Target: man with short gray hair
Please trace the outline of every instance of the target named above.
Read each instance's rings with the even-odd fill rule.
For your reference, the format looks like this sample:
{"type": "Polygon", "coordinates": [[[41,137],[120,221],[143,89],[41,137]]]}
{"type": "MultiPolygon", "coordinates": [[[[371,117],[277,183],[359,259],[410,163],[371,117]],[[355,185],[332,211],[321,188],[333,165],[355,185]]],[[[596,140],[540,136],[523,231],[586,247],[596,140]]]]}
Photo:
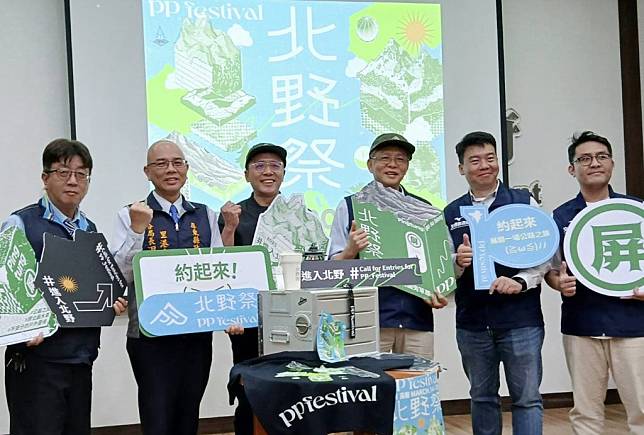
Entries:
{"type": "MultiPolygon", "coordinates": [[[[432,308],[441,308],[447,305],[447,299],[436,292],[431,299],[423,299],[393,287],[379,287],[378,292],[380,327],[380,351],[415,354],[429,359],[433,359],[433,317],[432,308]]],[[[429,204],[426,200],[408,192],[401,184],[409,168],[410,161],[415,151],[415,147],[401,135],[394,133],[384,133],[375,138],[370,148],[367,168],[372,174],[375,182],[422,202],[429,204]]],[[[363,228],[357,228],[353,215],[352,196],[346,196],[337,206],[331,230],[329,253],[330,259],[354,259],[369,245],[368,234],[363,228]]]]}

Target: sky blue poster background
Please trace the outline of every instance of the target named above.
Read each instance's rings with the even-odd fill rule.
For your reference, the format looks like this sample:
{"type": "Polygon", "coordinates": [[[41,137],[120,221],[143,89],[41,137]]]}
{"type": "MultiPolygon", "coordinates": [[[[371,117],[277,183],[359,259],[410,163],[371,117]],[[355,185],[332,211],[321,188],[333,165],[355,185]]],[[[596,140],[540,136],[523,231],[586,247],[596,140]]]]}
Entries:
{"type": "Polygon", "coordinates": [[[290,152],[282,191],[287,194],[304,192],[307,205],[322,216],[325,225],[329,225],[333,210],[342,197],[358,190],[373,178],[366,168],[369,145],[377,134],[393,131],[403,134],[418,147],[405,181],[405,187],[441,206],[446,200],[444,150],[442,80],[442,50],[440,5],[420,4],[312,1],[243,1],[222,3],[210,0],[180,1],[143,0],[149,143],[170,136],[182,146],[191,165],[191,173],[186,193],[191,199],[217,208],[227,200],[237,201],[247,198],[250,190],[243,176],[243,159],[249,146],[261,141],[282,144],[290,152]],[[244,100],[247,104],[229,116],[215,121],[184,102],[185,95],[196,89],[201,90],[205,101],[213,101],[223,109],[244,100]],[[202,74],[210,68],[219,69],[228,78],[209,87],[202,82],[191,85],[185,80],[192,66],[202,74]],[[241,88],[246,99],[227,99],[227,86],[220,83],[230,83],[231,92],[241,88]],[[207,60],[205,66],[196,61],[189,66],[177,53],[207,60]],[[233,144],[212,137],[229,137],[230,130],[239,136],[233,144]],[[199,129],[217,133],[206,138],[199,129]],[[368,78],[361,77],[371,66],[372,72],[368,78]],[[390,79],[378,79],[378,73],[390,79]]]}

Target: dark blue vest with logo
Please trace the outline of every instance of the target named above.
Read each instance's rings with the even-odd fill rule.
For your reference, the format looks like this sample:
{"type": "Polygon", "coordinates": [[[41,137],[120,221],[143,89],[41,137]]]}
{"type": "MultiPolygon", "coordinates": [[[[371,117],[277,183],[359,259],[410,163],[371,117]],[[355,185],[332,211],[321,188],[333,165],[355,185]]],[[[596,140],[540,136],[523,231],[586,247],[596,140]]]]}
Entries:
{"type": "MultiPolygon", "coordinates": [[[[40,345],[32,347],[26,347],[24,343],[9,346],[6,352],[20,352],[52,362],[62,363],[91,364],[97,357],[100,344],[100,328],[59,328],[57,332],[43,341],[40,345]]],[[[39,204],[33,204],[13,213],[22,219],[24,225],[27,238],[35,253],[36,259],[40,261],[43,249],[43,233],[49,233],[62,238],[71,239],[70,235],[62,225],[44,218],[43,217],[45,209],[39,204]]],[[[96,233],[96,227],[94,223],[88,220],[88,231],[96,233]]]]}
{"type": "MultiPolygon", "coordinates": [[[[637,337],[644,337],[644,302],[636,300],[626,300],[615,297],[600,294],[589,289],[578,280],[576,284],[576,294],[571,297],[562,296],[561,325],[561,332],[568,335],[583,336],[637,337]]],[[[587,206],[580,192],[577,196],[554,210],[553,216],[560,233],[560,249],[565,261],[563,243],[566,230],[573,218],[587,206]]],[[[641,202],[641,199],[631,196],[615,193],[609,185],[609,198],[626,198],[641,202]]]]}
{"type": "MultiPolygon", "coordinates": [[[[418,297],[393,287],[378,287],[378,294],[380,327],[385,328],[405,328],[422,331],[433,331],[434,327],[433,322],[433,314],[431,306],[418,297]]],[[[347,196],[345,200],[347,204],[349,217],[349,226],[354,218],[351,196],[347,196]]],[[[404,194],[431,205],[429,202],[422,198],[412,194],[403,189],[404,194]]]]}
{"type": "Polygon", "coordinates": [[[151,223],[154,236],[148,236],[150,227],[146,230],[143,245],[143,250],[188,248],[199,247],[210,247],[211,237],[211,230],[206,206],[202,204],[190,202],[184,199],[181,201],[185,212],[180,218],[177,228],[169,213],[165,212],[151,192],[146,199],[147,204],[153,211],[153,217],[151,223]],[[195,228],[198,235],[198,242],[195,238],[195,228]],[[150,244],[152,238],[155,244],[150,244]]]}
{"type": "MultiPolygon", "coordinates": [[[[150,224],[155,236],[149,237],[150,225],[146,231],[143,244],[143,250],[188,248],[201,247],[210,247],[211,241],[211,229],[208,217],[207,205],[190,202],[182,198],[182,203],[185,213],[180,217],[177,228],[170,214],[165,212],[151,192],[146,199],[147,204],[153,211],[153,217],[150,224]],[[154,245],[150,243],[152,237],[154,245]],[[164,248],[163,243],[168,243],[164,248]]],[[[181,336],[191,339],[208,341],[212,339],[212,332],[185,334],[181,336]]]]}
{"type": "MultiPolygon", "coordinates": [[[[458,280],[455,296],[456,306],[456,326],[463,329],[476,331],[488,329],[506,329],[533,326],[544,326],[541,308],[540,299],[541,286],[519,294],[503,295],[495,292],[491,295],[485,290],[475,290],[472,266],[469,266],[458,280]]],[[[460,212],[460,206],[473,206],[469,192],[448,205],[444,210],[445,219],[456,249],[462,243],[464,234],[470,235],[470,230],[460,212]]],[[[508,189],[504,184],[500,183],[495,199],[489,208],[490,212],[505,205],[520,203],[525,204],[530,204],[530,195],[527,190],[515,189],[508,189]]],[[[520,270],[494,263],[497,277],[504,276],[513,278],[520,270]]]]}

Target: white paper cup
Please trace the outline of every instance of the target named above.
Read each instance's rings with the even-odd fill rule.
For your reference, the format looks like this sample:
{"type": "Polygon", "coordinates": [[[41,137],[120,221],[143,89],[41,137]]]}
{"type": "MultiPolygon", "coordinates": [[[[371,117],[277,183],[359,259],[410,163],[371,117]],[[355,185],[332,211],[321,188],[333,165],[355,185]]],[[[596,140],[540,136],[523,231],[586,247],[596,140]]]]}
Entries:
{"type": "Polygon", "coordinates": [[[302,254],[298,252],[284,252],[279,254],[279,260],[282,271],[284,286],[284,290],[297,290],[301,288],[301,270],[302,254]]]}

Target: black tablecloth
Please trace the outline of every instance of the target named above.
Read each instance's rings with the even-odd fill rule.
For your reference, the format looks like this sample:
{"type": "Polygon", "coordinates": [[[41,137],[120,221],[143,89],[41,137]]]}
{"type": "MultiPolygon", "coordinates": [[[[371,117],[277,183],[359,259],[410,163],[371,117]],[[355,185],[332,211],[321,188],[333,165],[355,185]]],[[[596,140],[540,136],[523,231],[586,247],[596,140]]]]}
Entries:
{"type": "Polygon", "coordinates": [[[319,360],[316,352],[282,352],[257,358],[236,365],[231,369],[228,387],[231,405],[238,394],[245,394],[255,414],[269,434],[292,434],[322,435],[332,432],[356,430],[374,432],[380,434],[392,434],[395,399],[395,380],[386,374],[385,370],[410,367],[413,358],[399,359],[377,359],[366,357],[357,357],[347,361],[335,363],[325,363],[319,360]],[[353,366],[355,374],[331,374],[332,381],[313,382],[306,375],[295,379],[291,376],[275,377],[279,373],[289,372],[287,365],[293,366],[294,362],[310,367],[344,368],[345,372],[353,366]],[[360,369],[370,373],[360,373],[360,369]],[[243,387],[239,384],[243,378],[243,387]]]}

